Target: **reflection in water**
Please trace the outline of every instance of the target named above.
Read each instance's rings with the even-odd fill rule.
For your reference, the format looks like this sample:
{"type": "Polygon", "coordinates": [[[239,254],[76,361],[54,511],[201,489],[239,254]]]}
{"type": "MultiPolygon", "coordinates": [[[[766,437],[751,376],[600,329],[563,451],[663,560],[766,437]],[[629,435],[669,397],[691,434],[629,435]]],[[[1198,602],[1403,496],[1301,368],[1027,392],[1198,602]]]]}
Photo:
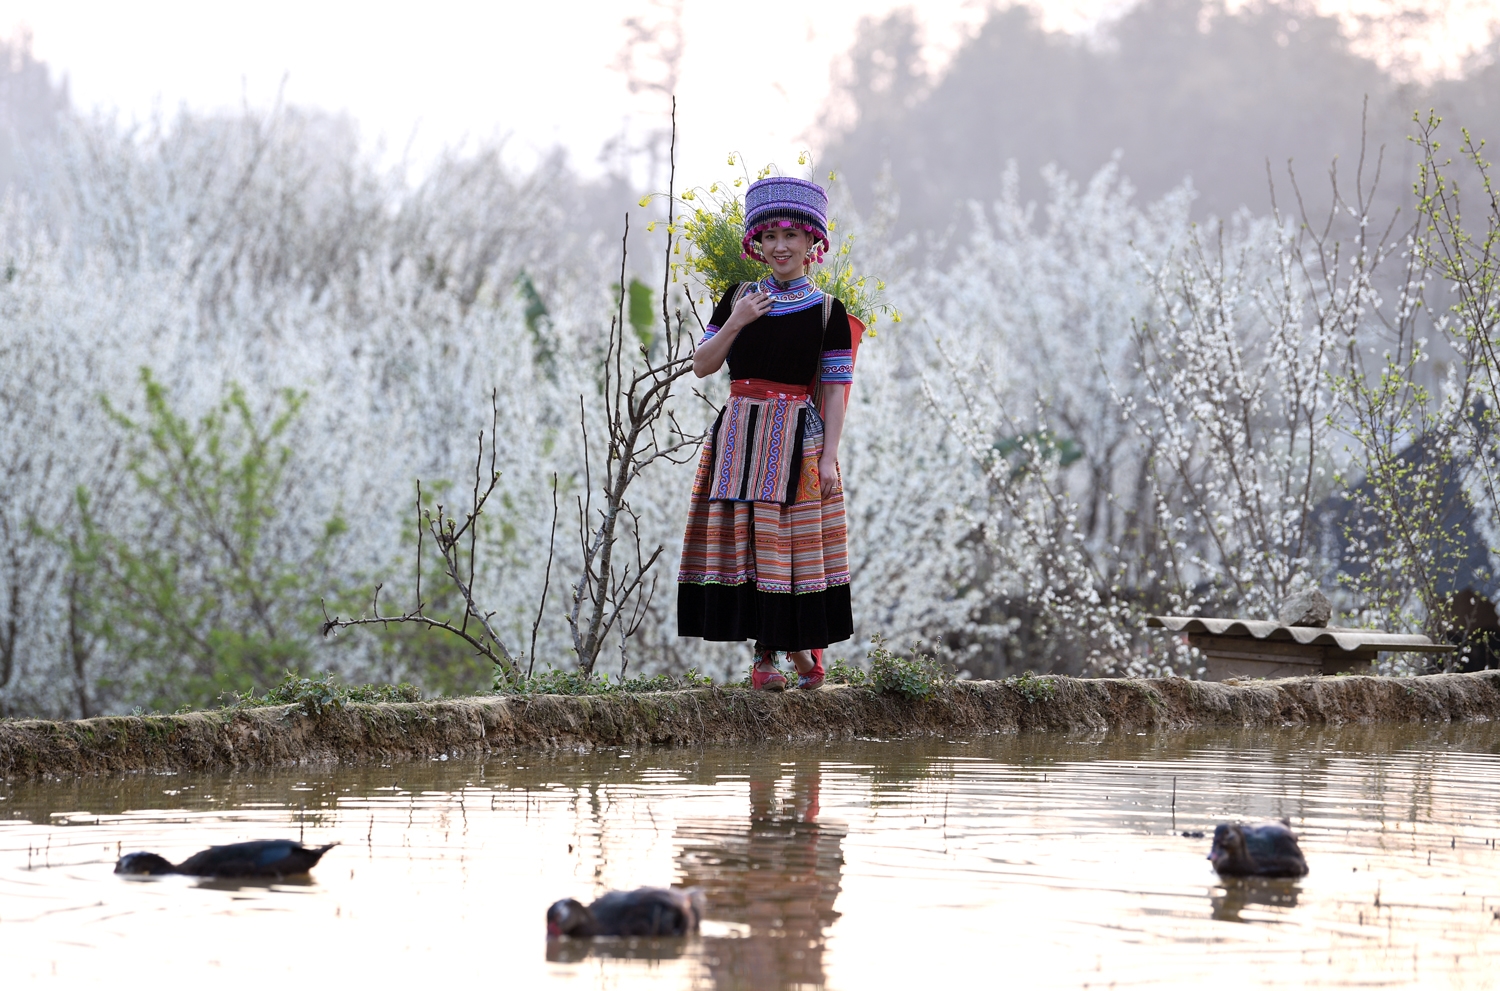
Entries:
{"type": "Polygon", "coordinates": [[[245,986],[440,983],[588,989],[699,988],[1129,987],[1494,987],[1500,946],[1500,723],[1125,735],[1028,734],[961,741],[850,742],[815,746],[497,754],[486,760],[0,782],[0,954],[7,986],[53,980],[73,985],[118,983],[120,963],[171,932],[173,952],[153,965],[163,982],[245,986]],[[564,895],[590,900],[608,890],[669,883],[707,888],[705,931],[690,939],[568,941],[545,951],[545,907],[564,895]],[[340,841],[310,877],[273,882],[122,878],[111,873],[122,851],[149,848],[178,860],[212,844],[302,833],[313,843],[340,841]],[[1287,817],[1294,823],[1313,873],[1298,881],[1217,880],[1204,856],[1216,821],[1287,817]]]}
{"type": "MultiPolygon", "coordinates": [[[[1249,906],[1262,906],[1278,909],[1287,909],[1297,907],[1300,881],[1296,879],[1241,877],[1221,878],[1221,887],[1211,895],[1212,918],[1219,921],[1232,922],[1247,922],[1240,914],[1249,906]]],[[[1263,916],[1253,921],[1267,921],[1263,916]]]]}
{"type": "Polygon", "coordinates": [[[292,875],[282,878],[231,877],[208,877],[195,879],[194,886],[200,889],[224,891],[245,891],[254,890],[271,891],[294,888],[314,888],[317,884],[316,879],[310,875],[292,875]]]}
{"type": "Polygon", "coordinates": [[[714,989],[816,988],[826,983],[823,955],[827,929],[840,915],[833,907],[840,890],[845,827],[820,816],[820,773],[816,764],[802,766],[782,777],[776,764],[761,764],[750,769],[748,816],[689,817],[678,821],[674,834],[679,886],[704,889],[708,933],[684,939],[565,939],[547,941],[546,960],[557,963],[578,963],[590,958],[666,961],[688,954],[700,960],[714,989]]]}
{"type": "Polygon", "coordinates": [[[692,948],[693,938],[631,938],[619,939],[602,937],[593,939],[547,939],[545,946],[545,959],[551,963],[579,963],[591,957],[616,960],[662,961],[679,959],[692,948]]]}
{"type": "Polygon", "coordinates": [[[841,886],[843,826],[820,819],[820,775],[816,765],[795,770],[786,789],[773,766],[753,769],[749,783],[750,807],[748,819],[690,819],[679,822],[675,835],[680,846],[678,863],[683,885],[703,887],[711,920],[736,924],[739,932],[732,936],[704,936],[703,960],[717,989],[800,987],[823,987],[825,980],[823,953],[827,928],[840,916],[833,908],[841,886]]]}

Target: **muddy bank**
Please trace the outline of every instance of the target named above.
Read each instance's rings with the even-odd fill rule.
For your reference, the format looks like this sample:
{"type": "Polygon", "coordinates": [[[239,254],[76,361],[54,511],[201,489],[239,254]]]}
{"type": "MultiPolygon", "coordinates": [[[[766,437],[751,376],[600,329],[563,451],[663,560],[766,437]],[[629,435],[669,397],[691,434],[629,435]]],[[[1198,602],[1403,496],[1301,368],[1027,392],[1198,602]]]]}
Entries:
{"type": "Polygon", "coordinates": [[[437,757],[465,757],[500,750],[659,745],[664,746],[1034,731],[1103,732],[1390,722],[1484,720],[1500,717],[1500,671],[1407,678],[1337,677],[1223,684],[1173,679],[1147,680],[1040,678],[1017,682],[965,682],[919,702],[850,687],[777,695],[722,688],[615,696],[480,697],[404,704],[354,704],[312,716],[295,706],[163,716],[106,717],[66,722],[0,720],[0,777],[226,769],[318,763],[368,763],[437,757]]]}

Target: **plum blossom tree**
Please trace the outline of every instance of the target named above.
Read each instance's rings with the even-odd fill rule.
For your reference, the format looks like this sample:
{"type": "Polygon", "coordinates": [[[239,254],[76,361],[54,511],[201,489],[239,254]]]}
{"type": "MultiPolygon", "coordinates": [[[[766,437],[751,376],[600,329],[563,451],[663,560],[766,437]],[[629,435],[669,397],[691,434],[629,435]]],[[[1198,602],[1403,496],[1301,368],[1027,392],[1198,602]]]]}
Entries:
{"type": "MultiPolygon", "coordinates": [[[[205,700],[209,688],[264,689],[282,663],[453,693],[489,688],[494,665],[460,638],[416,632],[318,637],[318,623],[282,622],[274,664],[233,667],[229,652],[203,653],[200,685],[105,619],[98,569],[192,546],[186,530],[173,531],[153,479],[128,470],[142,436],[124,425],[174,421],[193,433],[234,397],[247,429],[275,420],[279,475],[257,544],[308,582],[284,585],[278,615],[297,618],[320,599],[343,616],[364,608],[379,580],[382,603],[424,601],[429,614],[463,630],[479,605],[488,637],[528,664],[620,663],[631,672],[743,672],[742,648],[678,640],[672,595],[636,595],[674,574],[692,465],[661,457],[637,472],[629,435],[647,406],[664,432],[640,450],[669,450],[708,425],[721,383],[694,395],[660,386],[680,364],[692,310],[665,257],[622,271],[617,236],[590,221],[619,190],[580,183],[557,158],[520,173],[490,147],[442,158],[418,181],[373,162],[348,121],[287,107],[228,116],[188,114],[130,129],[61,103],[47,110],[43,137],[8,146],[0,257],[0,714],[87,714],[205,700]],[[412,520],[466,520],[453,509],[489,492],[451,565],[412,520]],[[582,506],[580,540],[557,539],[555,507],[582,506]],[[611,517],[624,555],[605,566],[596,536],[611,517]],[[483,429],[493,470],[474,488],[475,438],[483,429]],[[435,595],[442,569],[462,573],[467,594],[435,595]]],[[[840,232],[862,228],[852,265],[884,274],[905,319],[862,346],[841,459],[847,486],[857,643],[834,648],[856,660],[867,636],[942,642],[942,660],[977,677],[1027,670],[1192,674],[1195,658],[1142,632],[1145,613],[1205,610],[1260,614],[1302,580],[1334,588],[1344,618],[1447,635],[1462,553],[1487,559],[1496,544],[1495,195],[1476,139],[1456,166],[1441,154],[1436,120],[1418,121],[1419,179],[1414,220],[1377,223],[1363,171],[1324,220],[1272,210],[1193,225],[1189,185],[1143,204],[1113,163],[1081,183],[1049,169],[1044,204],[1025,203],[1013,168],[957,244],[890,243],[889,211],[861,218],[842,205],[840,232]]],[[[213,568],[173,572],[182,603],[211,597],[213,568]]]]}

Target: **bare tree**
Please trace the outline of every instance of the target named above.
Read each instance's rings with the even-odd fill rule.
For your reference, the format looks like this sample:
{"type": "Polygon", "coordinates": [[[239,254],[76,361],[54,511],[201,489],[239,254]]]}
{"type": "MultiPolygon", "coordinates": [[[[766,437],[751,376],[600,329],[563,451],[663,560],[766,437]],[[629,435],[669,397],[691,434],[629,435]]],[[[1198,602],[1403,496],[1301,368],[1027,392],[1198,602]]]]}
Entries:
{"type": "Polygon", "coordinates": [[[690,436],[681,429],[670,407],[675,382],[691,369],[691,355],[681,310],[671,311],[672,252],[675,245],[675,97],[672,104],[672,140],[668,147],[668,210],[661,307],[662,350],[653,358],[651,343],[639,340],[625,318],[628,214],[622,239],[617,312],[612,319],[605,357],[602,397],[608,424],[602,483],[596,504],[592,478],[596,456],[589,444],[584,399],[580,396],[580,425],[584,433],[585,494],[578,498],[579,534],[583,560],[580,578],[572,587],[567,616],[580,669],[589,677],[610,632],[619,632],[622,654],[621,676],[629,667],[625,644],[647,616],[656,581],[646,584],[647,575],[665,548],[659,545],[647,554],[641,544],[639,521],[627,498],[630,486],[652,463],[665,459],[680,463],[702,439],[702,432],[690,436]],[[633,543],[634,561],[618,567],[614,556],[622,518],[629,520],[627,531],[633,543]]]}
{"type": "Polygon", "coordinates": [[[329,617],[325,608],[324,637],[337,630],[354,626],[411,623],[446,632],[461,639],[494,665],[498,682],[512,686],[522,679],[519,660],[491,625],[496,610],[483,611],[475,601],[473,589],[478,538],[478,521],[499,480],[494,437],[498,432],[498,392],[492,394],[492,421],[488,480],[482,491],[485,433],[480,430],[470,509],[464,512],[462,522],[438,503],[435,513],[422,506],[421,481],[417,482],[416,510],[418,519],[415,588],[415,602],[411,611],[398,615],[381,615],[379,597],[383,584],[375,585],[369,616],[344,619],[336,615],[329,617]],[[422,555],[426,537],[430,535],[443,559],[443,573],[460,594],[465,608],[459,623],[428,615],[422,595],[422,555]]]}
{"type": "MultiPolygon", "coordinates": [[[[669,188],[660,337],[643,341],[625,317],[629,222],[627,213],[621,243],[617,310],[610,323],[594,420],[604,420],[606,438],[602,467],[590,442],[588,398],[579,395],[579,426],[583,439],[585,492],[577,498],[581,567],[567,600],[567,618],[580,673],[591,678],[600,653],[612,633],[620,636],[622,678],[630,665],[625,644],[647,618],[656,584],[650,572],[665,549],[661,544],[648,551],[640,539],[640,520],[628,498],[631,486],[651,464],[667,459],[680,464],[701,440],[702,432],[690,435],[679,426],[672,408],[675,383],[691,369],[691,349],[681,310],[671,310],[671,254],[676,242],[671,183],[675,178],[675,99],[672,140],[669,146],[669,188]],[[616,552],[622,538],[630,541],[631,556],[621,565],[616,552]],[[598,466],[603,468],[597,492],[594,480],[598,466]]],[[[550,542],[546,574],[533,627],[531,656],[523,671],[522,658],[503,641],[491,624],[497,610],[483,610],[474,597],[475,562],[479,547],[477,522],[499,481],[494,439],[499,427],[498,398],[494,394],[488,480],[484,475],[485,435],[480,431],[470,507],[459,516],[438,505],[435,513],[422,507],[419,481],[416,600],[411,611],[397,615],[380,613],[378,584],[367,616],[345,619],[325,613],[324,636],[345,627],[414,623],[457,636],[495,666],[497,687],[517,686],[533,673],[536,632],[545,611],[555,542],[550,542]],[[428,615],[421,591],[423,544],[429,535],[442,555],[444,576],[459,592],[465,610],[456,622],[428,615]]]]}

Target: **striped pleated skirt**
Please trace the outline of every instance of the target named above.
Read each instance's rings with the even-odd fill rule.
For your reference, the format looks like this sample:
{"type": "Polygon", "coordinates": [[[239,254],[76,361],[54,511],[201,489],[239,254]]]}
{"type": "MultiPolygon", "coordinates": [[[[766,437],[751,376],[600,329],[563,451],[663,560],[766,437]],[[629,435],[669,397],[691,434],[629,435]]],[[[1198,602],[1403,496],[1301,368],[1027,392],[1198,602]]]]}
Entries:
{"type": "Polygon", "coordinates": [[[740,379],[703,447],[693,485],[678,579],[679,634],[714,641],[757,641],[766,648],[785,651],[821,648],[849,638],[853,632],[844,499],[841,484],[828,499],[821,498],[818,462],[823,450],[823,423],[804,388],[740,379]]]}

